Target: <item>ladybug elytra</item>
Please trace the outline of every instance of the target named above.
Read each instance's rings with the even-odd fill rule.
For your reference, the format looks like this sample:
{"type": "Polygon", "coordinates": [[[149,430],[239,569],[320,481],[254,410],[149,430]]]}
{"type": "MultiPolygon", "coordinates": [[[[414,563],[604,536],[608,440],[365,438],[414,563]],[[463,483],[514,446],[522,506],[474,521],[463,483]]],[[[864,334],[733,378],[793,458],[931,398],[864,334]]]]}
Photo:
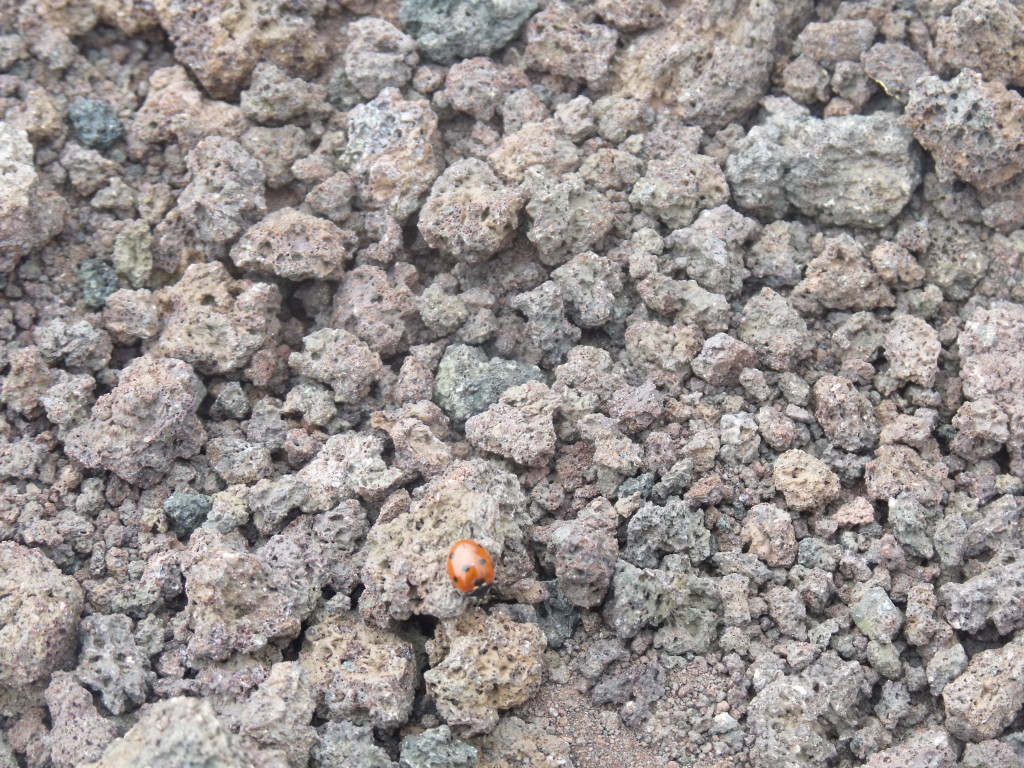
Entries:
{"type": "Polygon", "coordinates": [[[494,579],[494,568],[492,558],[485,548],[473,540],[467,539],[462,539],[455,542],[450,549],[447,560],[447,572],[453,584],[460,592],[468,594],[476,592],[490,586],[494,579]]]}

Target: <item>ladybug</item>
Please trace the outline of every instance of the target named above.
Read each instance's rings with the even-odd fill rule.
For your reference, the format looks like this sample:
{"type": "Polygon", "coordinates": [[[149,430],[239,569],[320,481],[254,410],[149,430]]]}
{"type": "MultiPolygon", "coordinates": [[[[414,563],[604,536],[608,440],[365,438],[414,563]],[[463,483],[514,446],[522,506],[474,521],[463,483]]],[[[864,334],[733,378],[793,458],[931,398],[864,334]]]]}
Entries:
{"type": "Polygon", "coordinates": [[[487,550],[475,541],[468,539],[462,539],[455,542],[450,549],[447,560],[447,572],[454,586],[462,593],[471,594],[485,589],[491,585],[494,579],[494,568],[492,559],[487,550]]]}

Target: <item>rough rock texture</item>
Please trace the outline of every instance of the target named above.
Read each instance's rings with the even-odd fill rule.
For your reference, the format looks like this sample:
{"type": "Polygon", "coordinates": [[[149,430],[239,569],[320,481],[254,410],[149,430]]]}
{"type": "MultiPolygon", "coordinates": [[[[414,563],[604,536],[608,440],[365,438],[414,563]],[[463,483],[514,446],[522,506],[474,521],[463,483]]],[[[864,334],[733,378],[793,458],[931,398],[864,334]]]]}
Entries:
{"type": "Polygon", "coordinates": [[[515,38],[524,23],[537,7],[537,0],[513,0],[509,2],[497,2],[493,0],[402,0],[399,10],[399,17],[403,25],[415,39],[420,50],[430,59],[442,64],[451,64],[457,60],[494,52],[515,38]]]}
{"type": "Polygon", "coordinates": [[[822,508],[839,494],[839,479],[822,461],[801,450],[790,450],[779,456],[773,466],[773,476],[776,487],[784,496],[788,507],[796,511],[804,512],[822,508]]]}
{"type": "Polygon", "coordinates": [[[504,591],[529,574],[531,568],[524,558],[522,525],[525,500],[516,477],[484,460],[455,463],[445,474],[432,480],[408,509],[387,522],[378,521],[369,532],[366,560],[362,576],[366,588],[360,600],[360,612],[375,624],[387,626],[391,619],[404,620],[414,613],[431,615],[445,620],[459,617],[467,607],[466,599],[453,589],[445,572],[447,553],[452,543],[463,538],[473,539],[487,549],[496,565],[496,588],[504,591]]]}
{"type": "Polygon", "coordinates": [[[343,721],[383,728],[395,728],[404,724],[411,714],[416,687],[417,673],[412,644],[398,635],[366,625],[355,612],[321,615],[307,631],[298,662],[306,672],[315,695],[316,709],[320,717],[335,721],[343,721]]]}
{"type": "Polygon", "coordinates": [[[78,766],[101,757],[105,749],[118,735],[113,724],[100,715],[88,691],[77,684],[71,675],[65,672],[57,672],[53,676],[46,692],[46,701],[53,723],[50,735],[51,742],[50,753],[55,766],[59,768],[78,766]]]}
{"type": "Polygon", "coordinates": [[[271,343],[280,328],[276,316],[280,308],[281,299],[279,290],[273,285],[232,279],[224,266],[218,262],[191,265],[176,284],[156,292],[153,297],[160,318],[158,332],[146,345],[147,353],[156,356],[183,360],[202,373],[227,373],[244,367],[256,350],[271,343]]]}
{"type": "Polygon", "coordinates": [[[78,666],[74,671],[75,678],[86,687],[100,694],[104,707],[115,715],[119,715],[144,703],[153,675],[149,668],[149,660],[138,646],[132,632],[133,626],[130,618],[122,614],[94,614],[83,618],[80,627],[80,657],[78,666]]]}
{"type": "Polygon", "coordinates": [[[402,741],[401,748],[400,768],[429,768],[436,765],[445,765],[454,768],[473,768],[477,763],[478,749],[455,738],[447,724],[436,728],[428,729],[417,735],[406,736],[402,741]]]}
{"type": "Polygon", "coordinates": [[[189,697],[174,697],[155,703],[125,735],[113,741],[98,760],[87,764],[88,768],[114,768],[127,765],[194,765],[198,763],[219,768],[241,768],[251,763],[238,738],[231,733],[218,718],[209,703],[189,697]]]}
{"type": "Polygon", "coordinates": [[[127,483],[145,486],[154,484],[169,470],[175,459],[191,457],[197,453],[206,441],[206,433],[195,413],[206,391],[189,365],[178,360],[145,356],[134,361],[122,371],[117,387],[97,400],[88,423],[72,431],[64,444],[68,455],[87,467],[103,467],[115,473],[127,483]]]}
{"type": "Polygon", "coordinates": [[[870,688],[865,678],[864,668],[854,661],[843,662],[834,652],[828,651],[818,662],[798,675],[779,675],[756,695],[750,703],[749,715],[751,731],[755,739],[752,752],[755,765],[764,766],[783,764],[812,767],[829,765],[836,756],[835,736],[838,731],[858,725],[864,716],[863,703],[870,688]]]}
{"type": "Polygon", "coordinates": [[[230,250],[231,259],[239,269],[275,275],[291,281],[337,279],[344,274],[345,266],[352,257],[353,235],[340,229],[329,221],[289,208],[282,208],[270,214],[248,230],[230,250]]]}
{"type": "Polygon", "coordinates": [[[1024,752],[1017,657],[1024,626],[1024,261],[1024,19],[1020,0],[756,0],[152,0],[0,0],[0,560],[0,635],[0,768],[100,765],[397,768],[404,766],[708,768],[1012,768],[1024,752]],[[446,576],[446,553],[462,537],[476,538],[494,557],[490,587],[465,595],[446,576]]]}
{"type": "Polygon", "coordinates": [[[547,387],[539,382],[528,382],[506,390],[495,404],[491,405],[486,411],[468,419],[465,426],[467,440],[476,447],[502,456],[527,466],[545,466],[555,453],[556,439],[553,418],[560,400],[547,387]]]}
{"type": "Polygon", "coordinates": [[[301,2],[283,9],[270,2],[259,2],[239,7],[222,0],[194,8],[182,0],[158,0],[153,6],[160,24],[174,45],[177,59],[188,66],[211,95],[221,98],[232,96],[246,80],[254,66],[263,56],[267,56],[284,69],[307,74],[325,58],[324,42],[315,32],[314,18],[323,8],[314,2],[301,2]]]}
{"type": "Polygon", "coordinates": [[[522,199],[518,191],[503,184],[483,161],[471,158],[450,165],[435,182],[420,213],[418,227],[426,242],[446,255],[471,263],[485,261],[510,243],[518,225],[522,199]]]}
{"type": "Polygon", "coordinates": [[[499,711],[513,707],[529,699],[540,685],[542,676],[542,657],[547,645],[546,637],[536,624],[518,623],[498,612],[488,614],[474,610],[457,619],[440,624],[438,634],[428,645],[431,667],[424,675],[428,694],[448,724],[466,735],[474,735],[490,731],[497,724],[499,711]]]}
{"type": "Polygon", "coordinates": [[[353,179],[358,200],[367,210],[384,210],[400,222],[404,222],[413,212],[419,209],[434,180],[442,171],[436,115],[425,101],[405,101],[396,88],[385,88],[374,100],[356,107],[349,113],[348,138],[341,160],[353,179]]]}
{"type": "Polygon", "coordinates": [[[82,590],[75,580],[64,575],[41,552],[10,542],[1,542],[0,547],[0,649],[0,689],[22,688],[46,679],[55,669],[68,666],[74,657],[76,645],[76,631],[83,604],[82,590]]]}
{"type": "Polygon", "coordinates": [[[373,383],[382,373],[381,359],[366,344],[350,333],[340,329],[326,328],[307,335],[303,340],[303,350],[294,352],[289,356],[288,365],[298,374],[329,385],[333,391],[335,401],[343,403],[354,402],[368,393],[373,383]]]}
{"type": "Polygon", "coordinates": [[[67,209],[65,201],[57,195],[40,187],[33,159],[33,149],[25,130],[0,120],[0,189],[4,190],[0,196],[0,273],[9,272],[23,258],[48,242],[62,230],[67,209]]]}
{"type": "Polygon", "coordinates": [[[921,180],[919,159],[911,147],[912,135],[890,115],[836,117],[818,120],[794,105],[779,104],[766,123],[756,126],[738,143],[737,151],[729,156],[726,172],[734,197],[741,208],[764,217],[783,218],[792,207],[822,223],[874,228],[884,226],[900,212],[921,180]]]}
{"type": "Polygon", "coordinates": [[[192,179],[178,197],[174,207],[153,231],[153,265],[164,272],[175,273],[191,262],[220,257],[233,241],[264,214],[266,207],[264,192],[266,176],[262,163],[236,141],[219,135],[201,139],[189,153],[186,160],[192,179]]]}
{"type": "MultiPolygon", "coordinates": [[[[614,572],[618,549],[614,534],[616,518],[614,510],[606,500],[598,498],[579,513],[575,520],[557,523],[545,528],[535,528],[532,536],[548,545],[547,558],[554,567],[557,586],[568,602],[576,606],[588,608],[599,605],[607,592],[614,572]]],[[[664,544],[667,550],[672,546],[673,542],[664,544]]]]}
{"type": "Polygon", "coordinates": [[[771,567],[790,566],[795,562],[797,553],[797,543],[791,517],[786,511],[772,505],[762,504],[751,509],[744,523],[741,533],[744,543],[748,545],[750,553],[755,555],[767,565],[771,567]]]}
{"type": "Polygon", "coordinates": [[[1004,565],[996,565],[963,583],[951,583],[941,586],[940,593],[946,606],[945,619],[956,629],[974,634],[979,632],[990,621],[999,634],[1006,635],[1024,626],[1024,609],[1018,604],[1017,595],[1024,576],[1024,563],[1017,562],[1004,565]]]}
{"type": "Polygon", "coordinates": [[[316,741],[316,733],[311,724],[315,705],[315,697],[310,683],[302,667],[296,662],[280,662],[272,666],[268,677],[246,703],[241,717],[242,723],[240,734],[257,743],[264,749],[282,752],[289,765],[298,768],[308,765],[310,749],[316,741]]]}
{"type": "Polygon", "coordinates": [[[644,627],[655,627],[654,644],[672,654],[703,651],[710,647],[721,619],[721,601],[712,580],[671,566],[679,562],[677,557],[665,560],[673,560],[668,569],[640,569],[621,559],[617,564],[613,584],[613,598],[605,608],[609,622],[620,638],[632,638],[644,627]]]}
{"type": "Polygon", "coordinates": [[[1024,169],[1024,153],[1017,140],[1024,116],[1024,98],[997,82],[986,82],[978,72],[964,70],[953,80],[945,82],[936,77],[927,78],[915,86],[907,105],[906,122],[914,129],[914,137],[936,158],[939,170],[947,174],[952,174],[980,188],[990,188],[1008,181],[1024,169]]]}
{"type": "Polygon", "coordinates": [[[1016,640],[1000,648],[980,651],[971,659],[965,672],[946,687],[942,695],[946,716],[946,728],[956,737],[964,741],[977,742],[999,736],[1015,717],[1024,701],[1024,658],[1021,641],[1016,640]]]}
{"type": "Polygon", "coordinates": [[[286,644],[299,634],[302,622],[312,613],[322,586],[326,581],[323,547],[309,533],[308,517],[305,525],[298,521],[288,530],[274,537],[257,554],[251,554],[213,530],[201,529],[192,535],[182,565],[188,608],[188,621],[193,633],[188,643],[188,655],[194,659],[224,660],[236,653],[254,653],[270,643],[286,644]]]}
{"type": "MultiPolygon", "coordinates": [[[[1024,307],[1015,303],[995,302],[989,310],[978,309],[966,324],[958,340],[962,357],[962,375],[964,396],[977,405],[984,401],[996,409],[996,416],[1001,411],[1007,418],[1006,445],[1011,457],[1011,466],[1018,474],[1024,467],[1024,406],[1017,395],[1024,380],[1024,356],[1021,352],[1024,335],[1024,307]]],[[[994,436],[1002,436],[997,429],[994,436]]]]}
{"type": "Polygon", "coordinates": [[[484,411],[508,389],[542,377],[540,371],[534,366],[499,358],[488,358],[480,349],[463,345],[451,345],[446,349],[438,367],[434,385],[434,400],[454,422],[463,422],[468,418],[484,411]]]}

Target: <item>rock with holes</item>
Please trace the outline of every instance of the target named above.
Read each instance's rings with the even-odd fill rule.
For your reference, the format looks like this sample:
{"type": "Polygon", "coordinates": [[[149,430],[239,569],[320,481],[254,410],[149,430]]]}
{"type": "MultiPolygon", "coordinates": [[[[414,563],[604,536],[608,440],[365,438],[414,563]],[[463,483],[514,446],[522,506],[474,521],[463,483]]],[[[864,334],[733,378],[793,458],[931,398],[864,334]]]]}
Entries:
{"type": "Polygon", "coordinates": [[[242,369],[257,350],[270,344],[281,328],[277,316],[281,303],[281,295],[277,286],[267,283],[233,279],[221,262],[191,265],[176,284],[160,290],[153,295],[160,317],[158,334],[146,344],[146,351],[153,355],[184,360],[202,373],[222,374],[242,369]]]}
{"type": "Polygon", "coordinates": [[[0,690],[22,688],[44,679],[52,672],[73,662],[76,646],[76,632],[83,604],[83,593],[76,580],[62,574],[56,566],[40,552],[12,542],[2,542],[0,546],[0,690]]]}
{"type": "Polygon", "coordinates": [[[537,692],[542,681],[542,659],[547,646],[545,635],[537,624],[515,622],[505,614],[474,609],[458,619],[441,623],[434,639],[427,642],[431,668],[424,675],[428,694],[448,724],[467,737],[491,731],[498,722],[499,711],[523,704],[537,692]]]}
{"type": "Polygon", "coordinates": [[[360,609],[364,616],[380,626],[407,619],[414,613],[452,619],[462,614],[467,606],[466,598],[452,587],[446,573],[446,557],[452,544],[459,539],[473,539],[487,549],[494,561],[496,572],[495,592],[500,595],[512,590],[518,582],[532,574],[532,567],[524,547],[522,527],[526,517],[526,501],[516,476],[490,462],[475,460],[455,463],[444,473],[423,487],[409,509],[387,520],[379,520],[368,533],[366,561],[363,570],[364,592],[360,599],[360,609]]]}
{"type": "Polygon", "coordinates": [[[411,714],[417,683],[417,670],[412,643],[399,635],[367,625],[354,611],[318,615],[306,633],[298,662],[305,671],[315,693],[316,711],[320,717],[333,721],[344,721],[391,729],[403,725],[411,714]]]}

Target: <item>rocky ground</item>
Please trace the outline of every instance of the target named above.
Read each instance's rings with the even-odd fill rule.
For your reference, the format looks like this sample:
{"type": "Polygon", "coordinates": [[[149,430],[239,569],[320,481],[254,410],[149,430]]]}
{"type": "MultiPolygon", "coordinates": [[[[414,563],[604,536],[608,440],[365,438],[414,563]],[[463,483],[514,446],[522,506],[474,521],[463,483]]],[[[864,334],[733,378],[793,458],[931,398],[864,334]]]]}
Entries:
{"type": "Polygon", "coordinates": [[[760,768],[1013,768],[1024,763],[1024,9],[1019,0],[757,0],[291,0],[0,0],[0,767],[214,766],[760,768]],[[467,598],[450,587],[444,557],[461,537],[487,546],[498,568],[490,594],[467,598]]]}

